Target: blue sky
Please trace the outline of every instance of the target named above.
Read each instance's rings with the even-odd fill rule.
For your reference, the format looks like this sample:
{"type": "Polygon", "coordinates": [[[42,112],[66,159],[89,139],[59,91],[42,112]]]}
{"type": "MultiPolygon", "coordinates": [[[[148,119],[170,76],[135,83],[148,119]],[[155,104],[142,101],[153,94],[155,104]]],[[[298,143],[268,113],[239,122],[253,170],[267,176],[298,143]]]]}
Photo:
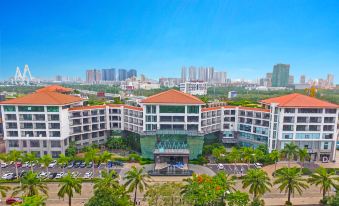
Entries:
{"type": "Polygon", "coordinates": [[[140,0],[130,1],[126,0],[118,1],[65,1],[60,0],[50,1],[29,1],[3,0],[0,4],[0,79],[6,79],[14,74],[16,66],[23,68],[24,64],[28,64],[34,76],[41,77],[52,77],[58,74],[63,75],[84,77],[86,68],[134,68],[152,78],[164,76],[179,76],[182,65],[214,66],[216,70],[226,71],[231,78],[255,79],[272,70],[273,65],[277,63],[291,63],[291,72],[298,81],[300,73],[312,78],[325,77],[327,73],[334,73],[337,84],[339,80],[339,1],[335,0],[318,1],[308,0],[271,0],[245,1],[239,0],[229,1],[208,0],[204,1],[170,0],[146,1],[140,0]]]}

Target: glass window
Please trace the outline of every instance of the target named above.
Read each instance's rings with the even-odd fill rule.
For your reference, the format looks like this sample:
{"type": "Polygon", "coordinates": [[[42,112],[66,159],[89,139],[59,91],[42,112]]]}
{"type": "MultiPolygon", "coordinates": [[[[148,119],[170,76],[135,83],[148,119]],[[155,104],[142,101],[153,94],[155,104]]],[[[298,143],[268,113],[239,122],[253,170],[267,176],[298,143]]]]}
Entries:
{"type": "Polygon", "coordinates": [[[15,106],[4,106],[4,111],[7,112],[15,112],[16,111],[15,106]]]}
{"type": "Polygon", "coordinates": [[[57,106],[47,106],[47,112],[59,112],[59,107],[57,106]]]}
{"type": "Polygon", "coordinates": [[[199,106],[189,106],[187,107],[188,109],[188,113],[195,113],[195,114],[199,113],[199,106]]]}
{"type": "Polygon", "coordinates": [[[44,107],[42,106],[19,106],[18,108],[20,112],[44,112],[44,107]]]}
{"type": "Polygon", "coordinates": [[[160,113],[185,113],[185,106],[160,106],[160,113]]]}

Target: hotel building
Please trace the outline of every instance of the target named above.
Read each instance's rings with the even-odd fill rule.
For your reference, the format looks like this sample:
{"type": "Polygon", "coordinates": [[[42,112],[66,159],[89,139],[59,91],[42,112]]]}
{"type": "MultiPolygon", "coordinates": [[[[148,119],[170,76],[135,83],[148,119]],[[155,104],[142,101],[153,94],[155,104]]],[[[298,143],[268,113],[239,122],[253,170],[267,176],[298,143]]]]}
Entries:
{"type": "Polygon", "coordinates": [[[94,106],[86,106],[86,102],[79,97],[60,93],[55,91],[41,91],[11,100],[0,102],[3,122],[4,136],[7,152],[14,149],[29,152],[34,152],[41,156],[48,153],[55,157],[64,152],[70,143],[74,141],[78,148],[93,144],[102,145],[112,133],[119,133],[133,148],[141,153],[143,157],[154,159],[160,169],[162,164],[172,162],[182,162],[187,165],[189,159],[195,159],[201,154],[204,143],[220,141],[226,145],[233,145],[237,144],[241,146],[256,147],[261,144],[267,145],[269,151],[284,148],[285,144],[293,142],[302,148],[306,148],[311,156],[312,160],[334,160],[337,135],[338,111],[338,105],[300,94],[293,94],[262,100],[262,108],[255,108],[236,106],[223,106],[206,108],[204,103],[197,97],[175,90],[170,90],[142,99],[139,107],[124,105],[111,104],[94,106]]]}

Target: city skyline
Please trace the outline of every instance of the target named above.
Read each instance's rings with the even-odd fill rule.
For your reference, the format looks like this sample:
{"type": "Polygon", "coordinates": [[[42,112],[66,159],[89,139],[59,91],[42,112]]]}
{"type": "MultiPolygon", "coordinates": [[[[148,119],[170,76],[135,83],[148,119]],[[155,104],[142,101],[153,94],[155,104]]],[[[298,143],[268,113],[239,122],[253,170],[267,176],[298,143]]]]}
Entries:
{"type": "MultiPolygon", "coordinates": [[[[88,2],[81,4],[75,2],[64,4],[45,3],[5,2],[1,8],[0,17],[7,20],[1,26],[0,79],[5,80],[14,75],[16,66],[22,67],[27,63],[35,77],[50,77],[62,74],[67,70],[67,76],[79,76],[85,80],[85,70],[97,68],[135,68],[140,73],[154,79],[162,77],[181,77],[181,66],[197,65],[207,67],[212,66],[218,71],[227,72],[228,77],[234,79],[257,79],[269,72],[276,63],[291,64],[290,73],[297,79],[304,74],[308,78],[316,79],[330,73],[337,77],[339,69],[337,46],[339,42],[338,16],[336,9],[339,5],[337,1],[302,1],[294,2],[290,1],[278,2],[263,1],[254,3],[242,3],[219,1],[211,3],[207,1],[191,2],[147,1],[133,2],[134,8],[129,8],[130,2],[101,2],[94,6],[88,2]],[[24,15],[27,10],[31,15],[24,15]],[[203,30],[203,35],[196,35],[203,30]],[[280,11],[285,11],[282,16],[280,11]]],[[[335,83],[339,83],[338,79],[334,79],[335,83]]]]}

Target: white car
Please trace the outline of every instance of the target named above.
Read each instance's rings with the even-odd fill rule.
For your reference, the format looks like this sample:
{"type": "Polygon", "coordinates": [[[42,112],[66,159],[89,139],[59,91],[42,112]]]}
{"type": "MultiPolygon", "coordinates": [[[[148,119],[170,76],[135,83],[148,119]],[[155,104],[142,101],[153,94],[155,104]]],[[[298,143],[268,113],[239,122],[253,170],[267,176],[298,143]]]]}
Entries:
{"type": "Polygon", "coordinates": [[[57,173],[56,177],[55,178],[55,179],[59,179],[63,177],[64,175],[64,173],[63,172],[57,173]]]}
{"type": "Polygon", "coordinates": [[[22,168],[26,168],[29,167],[29,162],[25,162],[22,164],[22,168]]]}
{"type": "Polygon", "coordinates": [[[41,178],[47,178],[49,175],[50,174],[46,172],[43,172],[39,173],[38,177],[41,178]]]}
{"type": "Polygon", "coordinates": [[[71,173],[72,177],[76,178],[77,177],[81,174],[80,173],[76,171],[71,173]]]}
{"type": "Polygon", "coordinates": [[[49,168],[53,168],[57,165],[57,161],[55,160],[53,160],[48,166],[49,168]]]}
{"type": "Polygon", "coordinates": [[[220,163],[217,165],[217,166],[219,170],[224,170],[224,165],[220,163]]]}
{"type": "Polygon", "coordinates": [[[1,163],[0,166],[1,164],[1,168],[5,168],[9,165],[6,163],[1,163]]]}
{"type": "Polygon", "coordinates": [[[254,163],[254,166],[257,168],[262,168],[263,166],[263,164],[259,163],[254,163]]]}
{"type": "Polygon", "coordinates": [[[87,179],[92,178],[93,174],[92,172],[86,172],[83,177],[83,178],[87,179]]]}
{"type": "Polygon", "coordinates": [[[14,175],[14,173],[7,173],[3,175],[2,178],[3,179],[8,180],[13,179],[14,175]]]}

